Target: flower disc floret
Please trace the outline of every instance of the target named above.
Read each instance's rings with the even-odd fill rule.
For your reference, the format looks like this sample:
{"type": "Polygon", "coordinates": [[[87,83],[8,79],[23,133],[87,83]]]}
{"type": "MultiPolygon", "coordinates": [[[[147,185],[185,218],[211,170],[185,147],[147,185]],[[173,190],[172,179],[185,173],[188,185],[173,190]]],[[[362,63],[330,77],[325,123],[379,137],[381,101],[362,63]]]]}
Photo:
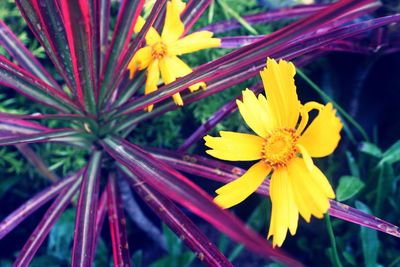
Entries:
{"type": "Polygon", "coordinates": [[[153,60],[160,59],[167,55],[167,46],[162,42],[158,42],[151,46],[152,50],[151,51],[151,55],[153,59],[153,60]]]}
{"type": "Polygon", "coordinates": [[[281,129],[277,129],[273,131],[266,137],[261,150],[261,155],[262,159],[266,164],[272,168],[278,168],[285,167],[288,163],[299,151],[296,145],[299,137],[296,133],[296,129],[286,128],[281,129]]]}

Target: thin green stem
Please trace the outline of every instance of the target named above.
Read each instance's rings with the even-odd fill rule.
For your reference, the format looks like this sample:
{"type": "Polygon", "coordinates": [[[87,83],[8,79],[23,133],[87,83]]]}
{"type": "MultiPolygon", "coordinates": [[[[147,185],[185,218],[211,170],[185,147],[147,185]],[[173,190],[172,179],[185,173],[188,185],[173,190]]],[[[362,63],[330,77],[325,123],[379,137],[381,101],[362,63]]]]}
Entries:
{"type": "Polygon", "coordinates": [[[259,33],[243,18],[226,3],[225,0],[218,0],[218,2],[222,8],[222,10],[234,18],[247,30],[252,34],[255,35],[259,35],[259,33]]]}
{"type": "Polygon", "coordinates": [[[388,267],[392,267],[397,266],[400,262],[400,257],[398,257],[388,265],[388,267]]]}
{"type": "Polygon", "coordinates": [[[325,102],[332,102],[334,106],[343,117],[359,131],[365,141],[369,141],[369,138],[367,134],[360,124],[356,122],[357,121],[353,118],[340,106],[328,95],[316,84],[302,71],[299,69],[297,69],[297,72],[311,87],[313,89],[318,93],[325,102]]]}
{"type": "Polygon", "coordinates": [[[343,266],[339,258],[336,242],[331,221],[330,216],[329,214],[326,214],[325,217],[326,224],[330,240],[332,248],[332,260],[334,261],[333,263],[335,267],[343,267],[343,266]]]}

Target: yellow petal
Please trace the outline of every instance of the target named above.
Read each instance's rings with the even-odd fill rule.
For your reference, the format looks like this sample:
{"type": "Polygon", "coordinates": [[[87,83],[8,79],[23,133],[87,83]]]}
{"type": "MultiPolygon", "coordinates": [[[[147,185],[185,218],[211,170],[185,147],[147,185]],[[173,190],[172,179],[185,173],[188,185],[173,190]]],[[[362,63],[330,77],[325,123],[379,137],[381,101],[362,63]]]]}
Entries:
{"type": "MultiPolygon", "coordinates": [[[[161,41],[161,38],[157,31],[152,27],[150,27],[145,37],[147,45],[151,45],[150,46],[156,43],[161,41]]],[[[138,19],[136,23],[134,28],[134,32],[137,33],[141,30],[144,25],[145,21],[142,17],[138,17],[138,19]]]]}
{"type": "Polygon", "coordinates": [[[257,160],[261,158],[261,151],[264,140],[258,136],[249,134],[223,131],[220,132],[221,137],[215,137],[207,136],[203,138],[206,142],[205,145],[212,149],[205,151],[214,157],[225,160],[236,161],[244,161],[257,160]]]}
{"type": "Polygon", "coordinates": [[[204,90],[206,89],[206,84],[204,82],[201,82],[197,83],[193,85],[189,86],[189,90],[192,92],[199,90],[200,88],[204,90]]]}
{"type": "Polygon", "coordinates": [[[299,212],[297,206],[295,202],[294,194],[291,181],[288,176],[287,170],[283,168],[284,169],[276,169],[272,175],[270,186],[270,194],[272,205],[271,219],[268,237],[273,236],[273,246],[281,246],[285,240],[287,233],[288,228],[293,236],[296,232],[298,224],[298,216],[299,212]]]}
{"type": "Polygon", "coordinates": [[[270,169],[264,162],[260,161],[251,167],[250,167],[248,171],[242,176],[232,182],[225,185],[217,190],[215,191],[219,194],[214,200],[217,204],[223,208],[229,208],[233,206],[238,204],[244,200],[255,191],[256,191],[270,171],[270,169]]]}
{"type": "Polygon", "coordinates": [[[174,66],[171,61],[170,57],[166,56],[159,60],[159,64],[162,80],[163,80],[165,84],[167,84],[171,83],[176,80],[176,73],[174,67],[173,69],[174,66]]]}
{"type": "Polygon", "coordinates": [[[242,92],[243,96],[243,102],[237,100],[236,102],[238,106],[240,112],[244,120],[251,129],[257,134],[262,137],[266,137],[268,135],[268,131],[272,129],[271,127],[270,116],[252,91],[247,89],[242,92]]]}
{"type": "Polygon", "coordinates": [[[186,7],[186,3],[180,0],[171,0],[173,6],[177,9],[179,14],[181,14],[185,8],[186,7]]]}
{"type": "Polygon", "coordinates": [[[184,31],[184,25],[181,20],[180,18],[180,14],[182,10],[182,6],[180,2],[181,1],[176,1],[170,2],[170,0],[167,4],[165,20],[164,27],[161,36],[162,41],[166,43],[170,43],[179,39],[183,33],[184,31]]]}
{"type": "Polygon", "coordinates": [[[296,146],[299,150],[306,165],[309,170],[312,171],[314,167],[315,166],[311,157],[308,152],[302,145],[298,144],[296,146]]]}
{"type": "MultiPolygon", "coordinates": [[[[146,95],[157,90],[157,85],[159,81],[160,75],[158,60],[153,60],[155,61],[151,62],[147,70],[147,77],[145,87],[145,95],[146,95]]],[[[151,112],[153,108],[153,105],[149,105],[146,109],[147,109],[147,111],[151,112]]]]}
{"type": "MultiPolygon", "coordinates": [[[[162,78],[165,84],[167,84],[171,83],[176,80],[177,76],[179,73],[176,71],[180,71],[175,68],[174,61],[171,57],[167,56],[159,60],[159,65],[161,73],[162,78]]],[[[183,101],[179,93],[175,93],[172,97],[176,105],[181,106],[183,105],[183,101]]]]}
{"type": "Polygon", "coordinates": [[[151,51],[151,47],[147,46],[138,50],[132,58],[128,66],[128,68],[130,71],[130,78],[131,80],[134,76],[135,72],[138,70],[142,70],[148,67],[152,59],[151,51]]]}
{"type": "Polygon", "coordinates": [[[264,68],[260,73],[263,82],[268,103],[271,107],[273,115],[278,123],[278,127],[285,127],[294,128],[296,125],[298,120],[300,107],[300,103],[297,96],[295,83],[293,78],[296,72],[293,63],[282,60],[280,60],[278,64],[274,59],[267,58],[267,68],[264,68]]]}
{"type": "Polygon", "coordinates": [[[180,93],[177,93],[172,96],[172,97],[176,105],[181,106],[183,106],[183,101],[181,96],[180,93]]]}
{"type": "MultiPolygon", "coordinates": [[[[169,56],[168,59],[168,63],[170,66],[174,71],[176,78],[183,77],[191,73],[192,69],[184,62],[182,60],[175,56],[169,56]]],[[[189,86],[189,90],[192,92],[197,90],[200,88],[206,89],[206,85],[204,82],[200,82],[189,86]]]]}
{"type": "Polygon", "coordinates": [[[336,115],[336,110],[334,110],[331,103],[328,103],[325,107],[320,110],[318,115],[304,132],[304,133],[299,139],[299,143],[306,148],[311,157],[322,157],[326,156],[330,154],[334,151],[337,146],[340,139],[340,132],[342,128],[342,124],[339,119],[336,115]]]}
{"type": "Polygon", "coordinates": [[[201,32],[196,32],[188,35],[174,42],[169,45],[169,53],[176,55],[180,55],[197,51],[208,48],[217,47],[221,45],[220,39],[216,38],[212,38],[213,33],[208,31],[199,31],[201,32]]]}
{"type": "Polygon", "coordinates": [[[318,167],[314,166],[312,173],[313,175],[309,176],[314,180],[315,185],[316,183],[320,189],[327,197],[332,199],[335,198],[335,194],[327,178],[318,167]]]}
{"type": "Polygon", "coordinates": [[[290,161],[287,167],[289,175],[293,185],[294,194],[299,211],[306,221],[309,221],[309,214],[313,215],[318,218],[322,218],[324,213],[329,209],[329,198],[332,197],[332,193],[328,189],[326,177],[319,171],[317,166],[313,166],[313,172],[308,169],[303,159],[295,158],[290,161]]]}

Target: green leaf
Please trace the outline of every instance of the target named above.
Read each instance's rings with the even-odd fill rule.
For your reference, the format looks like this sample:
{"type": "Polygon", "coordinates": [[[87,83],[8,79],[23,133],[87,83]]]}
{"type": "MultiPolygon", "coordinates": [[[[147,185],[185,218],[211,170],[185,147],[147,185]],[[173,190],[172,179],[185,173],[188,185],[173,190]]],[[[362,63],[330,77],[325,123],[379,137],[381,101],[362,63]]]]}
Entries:
{"type": "Polygon", "coordinates": [[[163,267],[167,266],[176,267],[189,267],[195,258],[195,255],[191,252],[184,252],[186,253],[182,253],[178,256],[168,256],[160,259],[150,265],[150,267],[163,267]]]}
{"type": "Polygon", "coordinates": [[[362,143],[359,149],[360,151],[369,155],[377,158],[381,158],[382,156],[382,152],[380,148],[376,145],[372,143],[368,142],[362,142],[362,143]]]}
{"type": "Polygon", "coordinates": [[[392,165],[384,162],[380,165],[378,165],[379,174],[377,184],[376,191],[375,206],[374,208],[375,216],[380,216],[378,215],[382,212],[381,211],[382,204],[387,197],[391,192],[392,186],[392,184],[395,178],[395,175],[394,170],[392,165]]]}
{"type": "MultiPolygon", "coordinates": [[[[377,234],[378,233],[374,230],[370,229],[366,227],[361,226],[360,231],[360,236],[362,244],[362,246],[364,261],[366,267],[375,267],[378,265],[377,261],[379,250],[379,246],[380,246],[377,234]]],[[[360,210],[369,214],[371,214],[371,213],[370,209],[366,205],[359,201],[356,201],[355,204],[356,208],[360,210]]]]}
{"type": "MultiPolygon", "coordinates": [[[[251,226],[251,228],[257,231],[261,230],[267,220],[267,215],[266,210],[270,210],[270,207],[268,207],[268,202],[266,201],[262,201],[258,207],[252,213],[247,221],[247,224],[251,226]]],[[[244,247],[243,245],[237,245],[232,251],[229,256],[228,258],[231,262],[235,260],[240,254],[243,251],[244,247]]]]}
{"type": "Polygon", "coordinates": [[[359,178],[360,178],[360,173],[359,168],[352,154],[348,151],[346,151],[346,155],[350,170],[352,176],[359,178]]]}
{"type": "Polygon", "coordinates": [[[71,251],[71,247],[73,236],[70,234],[74,232],[75,220],[75,209],[69,209],[64,211],[60,217],[57,222],[53,227],[49,234],[47,249],[47,254],[55,257],[61,259],[68,259],[70,255],[71,251]]]}
{"type": "Polygon", "coordinates": [[[108,248],[105,242],[102,238],[100,238],[97,245],[95,258],[94,267],[100,267],[109,266],[111,262],[108,258],[108,248]]]}
{"type": "Polygon", "coordinates": [[[342,253],[343,256],[346,261],[350,264],[354,266],[357,266],[355,258],[353,254],[345,251],[345,252],[342,253]]]}
{"type": "Polygon", "coordinates": [[[140,267],[142,266],[143,252],[142,250],[138,250],[136,251],[135,251],[131,258],[131,263],[133,267],[140,267]]]}
{"type": "Polygon", "coordinates": [[[363,181],[362,182],[359,178],[352,176],[342,176],[340,179],[339,184],[336,190],[336,197],[338,201],[343,201],[347,200],[351,198],[359,192],[360,192],[365,185],[363,181]]]}
{"type": "Polygon", "coordinates": [[[3,197],[4,194],[20,180],[16,177],[10,177],[8,178],[2,178],[0,181],[0,198],[3,197]]]}
{"type": "Polygon", "coordinates": [[[383,155],[382,159],[379,163],[379,165],[382,165],[384,163],[393,164],[399,161],[400,161],[400,140],[399,140],[386,150],[383,155]]]}
{"type": "Polygon", "coordinates": [[[176,235],[167,225],[163,224],[162,227],[166,242],[168,253],[174,256],[180,255],[180,254],[182,250],[182,242],[176,235]]]}

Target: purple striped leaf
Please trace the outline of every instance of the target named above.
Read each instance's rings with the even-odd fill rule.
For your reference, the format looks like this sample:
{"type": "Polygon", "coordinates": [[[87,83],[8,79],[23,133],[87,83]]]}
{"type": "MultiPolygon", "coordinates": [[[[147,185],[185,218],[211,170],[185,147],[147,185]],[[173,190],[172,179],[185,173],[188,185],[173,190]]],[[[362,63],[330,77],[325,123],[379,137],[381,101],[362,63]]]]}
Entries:
{"type": "MultiPolygon", "coordinates": [[[[225,104],[216,112],[208,118],[208,120],[192,133],[178,149],[181,152],[185,151],[192,145],[201,139],[212,129],[224,118],[237,110],[236,100],[241,100],[243,95],[239,95],[225,104]]],[[[263,88],[263,84],[258,84],[249,88],[257,95],[261,92],[263,88]]]]}
{"type": "Polygon", "coordinates": [[[99,75],[101,74],[104,66],[104,64],[106,52],[108,48],[108,35],[110,27],[110,15],[111,1],[109,0],[100,0],[100,4],[99,27],[100,49],[99,75]]]}
{"type": "MultiPolygon", "coordinates": [[[[277,21],[287,19],[293,19],[302,17],[314,14],[319,11],[329,6],[325,4],[315,4],[311,5],[303,5],[280,9],[248,15],[242,17],[246,22],[252,25],[258,24],[262,24],[274,21],[277,21]]],[[[208,25],[198,30],[205,30],[217,33],[225,32],[231,30],[237,29],[243,26],[235,18],[230,20],[217,22],[213,24],[208,25]]]]}
{"type": "MultiPolygon", "coordinates": [[[[158,149],[153,155],[157,158],[167,163],[177,169],[193,175],[224,183],[228,183],[236,179],[246,172],[246,170],[215,160],[206,158],[199,156],[163,150],[158,149]]],[[[344,204],[331,199],[330,201],[331,206],[328,212],[331,216],[376,230],[378,230],[397,237],[400,237],[400,230],[397,226],[344,204]]],[[[265,196],[269,196],[269,188],[270,180],[266,179],[256,192],[265,196]]]]}
{"type": "Polygon", "coordinates": [[[72,93],[76,98],[76,87],[73,75],[73,69],[70,54],[67,38],[62,18],[62,16],[55,0],[39,0],[26,0],[16,0],[16,3],[29,27],[44,48],[47,54],[55,66],[59,74],[63,77],[72,93]]]}
{"type": "Polygon", "coordinates": [[[126,167],[120,165],[119,168],[128,176],[127,180],[130,182],[132,187],[145,203],[151,207],[154,213],[175,232],[196,255],[202,262],[209,266],[233,266],[229,261],[219,250],[202,232],[174,203],[152,189],[141,179],[128,170],[126,167]]]}
{"type": "Polygon", "coordinates": [[[29,72],[21,68],[8,60],[4,57],[0,55],[0,84],[11,88],[31,99],[35,101],[54,108],[65,113],[70,113],[70,111],[74,111],[75,113],[79,113],[78,107],[72,102],[64,92],[57,90],[40,80],[29,72]]]}
{"type": "Polygon", "coordinates": [[[16,134],[13,136],[0,137],[0,146],[4,146],[22,144],[28,143],[49,142],[59,142],[66,141],[70,138],[78,137],[78,132],[72,129],[58,129],[54,130],[49,130],[44,132],[28,134],[16,134]]]}
{"type": "Polygon", "coordinates": [[[77,208],[75,226],[73,247],[72,254],[72,266],[91,266],[93,261],[93,250],[96,237],[95,230],[96,217],[98,205],[98,197],[100,181],[100,175],[102,152],[100,151],[95,151],[92,155],[82,180],[77,208]]]}
{"type": "MultiPolygon", "coordinates": [[[[300,56],[316,50],[337,39],[346,38],[372,29],[381,27],[388,24],[400,21],[400,15],[394,15],[362,22],[347,26],[341,27],[325,33],[321,35],[317,35],[305,40],[299,40],[274,48],[267,55],[275,58],[284,58],[287,60],[291,60],[300,56]]],[[[225,74],[219,78],[207,83],[207,90],[201,90],[188,94],[181,95],[185,103],[189,104],[221,91],[246,80],[256,75],[265,65],[265,58],[263,58],[247,65],[250,60],[241,60],[243,66],[236,70],[225,74]]],[[[146,112],[139,112],[132,117],[126,116],[116,128],[117,131],[129,128],[130,125],[143,121],[171,110],[177,109],[177,106],[171,101],[159,104],[156,109],[150,113],[146,112]]],[[[121,110],[135,110],[134,106],[139,106],[148,100],[160,99],[170,94],[168,92],[163,92],[156,98],[157,93],[150,94],[155,98],[146,96],[128,102],[121,110]]],[[[199,73],[195,70],[194,72],[176,81],[173,83],[185,85],[190,83],[186,83],[192,75],[196,76],[193,73],[199,73]]],[[[170,84],[163,86],[164,89],[170,88],[170,84]]],[[[161,87],[159,91],[163,91],[161,87]]]]}
{"type": "Polygon", "coordinates": [[[96,90],[95,71],[94,65],[95,61],[94,52],[93,36],[96,32],[91,24],[91,15],[89,2],[82,0],[71,0],[67,1],[59,0],[58,2],[63,18],[65,30],[70,51],[70,55],[72,62],[74,76],[76,83],[77,94],[79,103],[84,107],[87,112],[94,114],[97,112],[96,103],[96,98],[95,94],[96,90]]]}
{"type": "MultiPolygon", "coordinates": [[[[120,57],[116,65],[115,70],[120,70],[115,72],[113,82],[115,83],[109,89],[106,93],[106,99],[108,99],[108,103],[116,100],[112,98],[109,98],[107,96],[116,95],[114,92],[118,86],[123,93],[125,89],[123,85],[121,89],[121,82],[124,78],[128,78],[127,72],[128,74],[127,68],[129,63],[131,59],[134,55],[140,48],[145,41],[145,37],[148,31],[153,24],[156,19],[159,15],[167,0],[157,0],[152,9],[151,12],[147,18],[145,23],[142,28],[131,43],[129,45],[124,52],[122,57],[120,57]]],[[[124,94],[132,93],[132,91],[128,91],[124,94]]],[[[131,97],[129,95],[124,97],[131,97]]]]}
{"type": "Polygon", "coordinates": [[[17,135],[26,135],[44,132],[49,131],[51,131],[51,129],[41,125],[39,123],[18,119],[13,117],[5,116],[3,112],[0,115],[0,138],[10,137],[14,137],[17,135]]]}
{"type": "Polygon", "coordinates": [[[53,203],[44,215],[42,219],[28,239],[24,246],[21,250],[16,259],[13,266],[28,266],[43,242],[47,236],[51,229],[70,202],[72,198],[78,190],[81,180],[79,179],[74,181],[70,188],[64,189],[54,201],[53,203]]]}
{"type": "MultiPolygon", "coordinates": [[[[16,114],[4,113],[0,112],[0,121],[4,119],[9,119],[9,120],[13,119],[20,120],[60,120],[73,121],[77,121],[90,124],[91,120],[91,119],[78,114],[43,114],[39,113],[27,114],[16,114]]],[[[49,129],[51,129],[46,127],[42,126],[44,130],[49,129]]]]}
{"type": "Polygon", "coordinates": [[[134,30],[134,26],[140,13],[142,9],[144,4],[144,0],[138,0],[136,1],[125,1],[121,3],[121,7],[118,15],[111,42],[106,55],[104,63],[103,71],[100,78],[101,84],[99,95],[99,103],[102,104],[104,100],[108,90],[113,81],[113,72],[119,58],[123,57],[125,53],[134,30]]]}
{"type": "Polygon", "coordinates": [[[63,90],[61,88],[53,78],[45,69],[42,65],[28,49],[24,45],[18,38],[7,26],[1,19],[0,21],[0,45],[4,47],[7,51],[13,58],[21,66],[26,70],[33,74],[41,80],[45,82],[52,87],[59,91],[63,90]]]}
{"type": "MultiPolygon", "coordinates": [[[[344,12],[349,18],[353,12],[357,14],[366,9],[371,10],[371,3],[378,3],[371,0],[356,1],[344,0],[336,3],[323,10],[316,15],[293,23],[271,34],[267,37],[261,40],[226,55],[218,59],[200,66],[190,74],[162,87],[157,91],[144,96],[137,100],[129,102],[119,110],[119,114],[124,113],[139,111],[150,105],[165,99],[176,93],[185,89],[189,86],[201,81],[211,84],[224,79],[229,76],[231,81],[237,83],[241,79],[232,79],[234,74],[235,75],[251,68],[250,75],[254,76],[260,69],[253,66],[260,62],[264,62],[267,55],[270,56],[278,51],[285,51],[285,46],[290,45],[295,40],[319,29],[328,27],[335,18],[343,18],[344,12]]],[[[312,47],[315,46],[315,37],[307,35],[309,39],[313,37],[312,47]]],[[[340,22],[345,23],[344,18],[340,22]]],[[[302,50],[296,53],[301,54],[302,50]]],[[[323,36],[324,32],[319,34],[323,36]]],[[[309,44],[306,48],[312,45],[309,44]]]]}
{"type": "Polygon", "coordinates": [[[55,183],[45,189],[34,196],[14,211],[4,219],[0,224],[0,240],[20,224],[24,220],[58,194],[66,188],[70,188],[73,182],[80,178],[84,170],[83,168],[76,173],[70,176],[63,179],[57,183],[55,183]]]}
{"type": "MultiPolygon", "coordinates": [[[[212,115],[198,128],[192,133],[178,149],[179,152],[183,152],[187,150],[190,146],[194,144],[201,139],[222,120],[237,110],[236,99],[241,100],[242,96],[241,94],[225,104],[218,110],[212,115]]],[[[302,60],[295,60],[294,62],[297,67],[300,67],[312,61],[313,57],[307,57],[302,60]]],[[[254,91],[256,95],[263,91],[263,84],[259,83],[253,86],[250,86],[250,90],[254,91]]]]}
{"type": "Polygon", "coordinates": [[[104,189],[102,193],[99,201],[97,214],[96,218],[95,229],[95,240],[92,253],[93,260],[96,254],[96,251],[99,239],[100,239],[102,229],[106,215],[107,211],[107,189],[104,189]]]}
{"type": "Polygon", "coordinates": [[[126,232],[126,220],[124,215],[124,211],[123,204],[120,197],[118,186],[116,182],[116,178],[115,173],[109,175],[107,189],[107,199],[108,219],[110,227],[113,254],[114,266],[130,266],[130,256],[128,240],[126,232]]]}
{"type": "Polygon", "coordinates": [[[117,137],[109,137],[101,141],[101,144],[108,154],[134,174],[139,177],[152,188],[164,196],[180,204],[213,225],[219,230],[238,242],[242,243],[251,250],[266,256],[275,258],[291,266],[300,266],[301,264],[284,255],[278,249],[273,249],[269,243],[249,229],[239,220],[229,212],[220,208],[215,204],[210,196],[184,176],[167,165],[153,157],[138,147],[124,140],[117,137]]]}
{"type": "Polygon", "coordinates": [[[20,145],[16,145],[16,147],[32,166],[35,167],[36,171],[41,175],[49,180],[53,182],[57,182],[60,178],[56,175],[51,171],[50,171],[48,167],[41,157],[31,148],[28,145],[24,144],[18,144],[20,145]]]}
{"type": "Polygon", "coordinates": [[[185,26],[185,30],[184,34],[186,34],[205,11],[210,4],[211,4],[211,0],[190,0],[185,9],[182,13],[181,16],[182,21],[185,26]]]}

